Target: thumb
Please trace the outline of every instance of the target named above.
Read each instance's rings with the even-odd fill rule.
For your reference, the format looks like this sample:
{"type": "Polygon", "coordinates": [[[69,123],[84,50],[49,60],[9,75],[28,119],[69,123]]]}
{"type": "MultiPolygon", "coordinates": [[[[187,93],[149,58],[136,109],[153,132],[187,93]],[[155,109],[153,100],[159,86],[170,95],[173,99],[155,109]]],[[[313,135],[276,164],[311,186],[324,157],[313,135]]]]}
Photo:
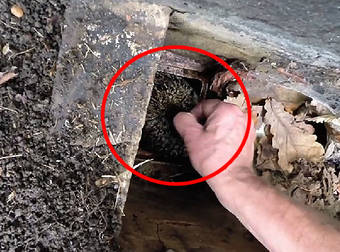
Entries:
{"type": "Polygon", "coordinates": [[[176,129],[183,139],[185,143],[186,144],[192,140],[192,139],[196,139],[202,132],[203,130],[203,126],[199,123],[194,115],[188,112],[179,112],[175,117],[173,121],[176,129]]]}

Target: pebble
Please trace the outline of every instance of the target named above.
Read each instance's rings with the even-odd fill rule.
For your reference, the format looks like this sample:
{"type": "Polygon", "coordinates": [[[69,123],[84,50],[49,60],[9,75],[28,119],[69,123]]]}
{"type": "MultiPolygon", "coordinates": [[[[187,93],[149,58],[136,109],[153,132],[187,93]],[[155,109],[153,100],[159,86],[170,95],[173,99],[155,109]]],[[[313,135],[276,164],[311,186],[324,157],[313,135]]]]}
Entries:
{"type": "Polygon", "coordinates": [[[19,18],[21,18],[24,14],[23,9],[17,5],[13,5],[11,8],[11,13],[15,16],[19,18]]]}

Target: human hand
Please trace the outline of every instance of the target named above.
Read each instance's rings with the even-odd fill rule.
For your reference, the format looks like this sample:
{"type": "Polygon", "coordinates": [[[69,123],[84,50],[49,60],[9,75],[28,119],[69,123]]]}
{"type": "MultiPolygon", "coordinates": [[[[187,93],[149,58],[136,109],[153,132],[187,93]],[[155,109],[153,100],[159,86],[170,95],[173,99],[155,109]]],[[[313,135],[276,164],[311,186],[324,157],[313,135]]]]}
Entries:
{"type": "MultiPolygon", "coordinates": [[[[235,105],[226,103],[219,100],[205,100],[197,105],[190,113],[184,112],[178,113],[174,119],[174,124],[177,130],[184,140],[192,165],[202,176],[208,175],[223,166],[232,156],[236,151],[240,144],[245,134],[247,121],[246,115],[235,105]],[[205,123],[201,124],[202,120],[205,123]]],[[[207,181],[214,191],[216,192],[226,184],[230,183],[239,176],[246,174],[253,174],[252,165],[254,149],[255,131],[253,124],[252,124],[248,139],[242,151],[235,161],[224,171],[207,181]]]]}

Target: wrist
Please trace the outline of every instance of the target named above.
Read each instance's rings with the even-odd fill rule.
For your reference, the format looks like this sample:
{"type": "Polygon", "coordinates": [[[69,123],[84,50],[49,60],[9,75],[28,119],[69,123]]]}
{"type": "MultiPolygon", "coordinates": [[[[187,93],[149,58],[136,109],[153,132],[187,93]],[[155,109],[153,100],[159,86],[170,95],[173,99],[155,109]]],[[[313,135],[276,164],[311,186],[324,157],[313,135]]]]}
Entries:
{"type": "Polygon", "coordinates": [[[218,199],[225,208],[232,212],[237,211],[242,203],[239,199],[243,199],[250,187],[257,188],[263,186],[263,182],[260,177],[256,176],[252,169],[248,167],[233,167],[230,169],[225,171],[208,181],[208,183],[212,189],[215,193],[218,199]]]}

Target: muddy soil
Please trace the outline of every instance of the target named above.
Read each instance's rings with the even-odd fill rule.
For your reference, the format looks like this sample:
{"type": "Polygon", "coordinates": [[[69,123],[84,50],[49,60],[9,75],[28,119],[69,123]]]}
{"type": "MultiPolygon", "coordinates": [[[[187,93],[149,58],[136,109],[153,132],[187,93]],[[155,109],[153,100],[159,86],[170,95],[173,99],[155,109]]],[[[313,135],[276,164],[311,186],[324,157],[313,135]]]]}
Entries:
{"type": "Polygon", "coordinates": [[[116,246],[114,238],[116,231],[116,217],[112,214],[117,189],[112,185],[100,189],[95,186],[95,179],[99,177],[98,171],[104,169],[101,157],[109,152],[105,146],[86,148],[70,144],[74,136],[66,132],[62,137],[50,133],[56,123],[50,115],[51,96],[59,47],[61,43],[61,30],[63,26],[63,14],[66,7],[66,1],[59,0],[37,1],[9,1],[5,0],[0,2],[0,48],[8,43],[10,50],[6,55],[0,54],[0,71],[4,72],[14,66],[17,68],[18,77],[0,86],[0,227],[0,251],[112,251],[116,246]],[[21,18],[14,17],[10,11],[11,6],[16,3],[23,9],[25,15],[21,18]]]}

